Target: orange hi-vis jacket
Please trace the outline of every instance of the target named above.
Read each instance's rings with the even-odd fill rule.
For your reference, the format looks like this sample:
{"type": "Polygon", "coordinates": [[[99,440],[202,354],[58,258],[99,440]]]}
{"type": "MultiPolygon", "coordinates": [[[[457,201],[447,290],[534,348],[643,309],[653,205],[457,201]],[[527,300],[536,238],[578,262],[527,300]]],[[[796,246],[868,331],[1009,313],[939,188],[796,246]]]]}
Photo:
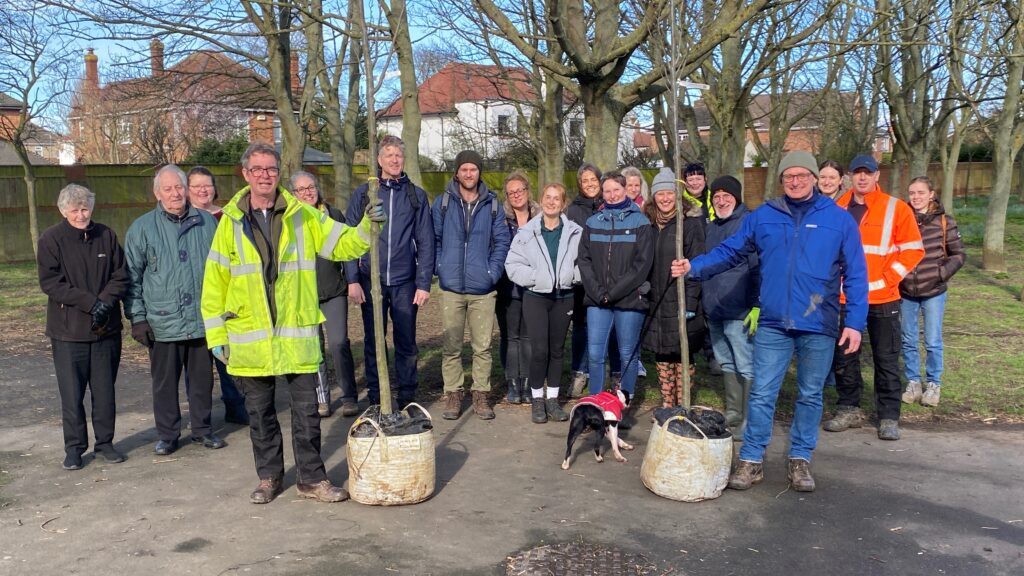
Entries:
{"type": "MultiPolygon", "coordinates": [[[[881,304],[900,300],[899,285],[903,279],[923,258],[925,253],[921,235],[911,207],[903,201],[887,194],[876,184],[875,190],[864,196],[867,210],[859,226],[868,272],[869,290],[868,305],[881,304]]],[[[852,192],[836,201],[840,207],[847,209],[854,196],[852,192]]],[[[840,297],[845,304],[845,296],[840,297]]]]}

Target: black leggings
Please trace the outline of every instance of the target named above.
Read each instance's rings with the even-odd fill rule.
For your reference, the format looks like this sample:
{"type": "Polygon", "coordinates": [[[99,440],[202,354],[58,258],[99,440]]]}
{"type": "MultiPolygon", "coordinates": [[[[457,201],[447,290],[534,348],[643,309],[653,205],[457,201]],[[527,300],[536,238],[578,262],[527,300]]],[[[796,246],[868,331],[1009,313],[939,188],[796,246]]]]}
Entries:
{"type": "Polygon", "coordinates": [[[551,295],[540,295],[527,291],[523,298],[523,316],[531,344],[531,353],[529,373],[529,382],[532,389],[542,389],[546,377],[549,387],[560,387],[565,341],[573,309],[573,297],[557,298],[551,295]]]}

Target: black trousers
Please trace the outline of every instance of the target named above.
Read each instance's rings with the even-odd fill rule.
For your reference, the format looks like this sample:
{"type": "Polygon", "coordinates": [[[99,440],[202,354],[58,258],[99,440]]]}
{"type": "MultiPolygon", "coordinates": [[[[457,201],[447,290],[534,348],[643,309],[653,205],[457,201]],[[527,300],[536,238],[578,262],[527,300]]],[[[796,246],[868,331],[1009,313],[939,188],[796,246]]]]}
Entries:
{"type": "Polygon", "coordinates": [[[574,302],[572,297],[560,298],[526,292],[522,301],[522,314],[530,340],[530,353],[529,382],[532,389],[542,389],[546,378],[549,387],[559,387],[561,380],[565,342],[569,324],[573,314],[574,302]]]}
{"type": "Polygon", "coordinates": [[[499,346],[499,356],[506,380],[529,377],[531,342],[525,325],[523,300],[509,297],[498,297],[496,304],[496,318],[498,323],[500,339],[499,346]]]}
{"type": "Polygon", "coordinates": [[[171,342],[155,342],[150,352],[154,417],[159,438],[166,441],[176,440],[180,437],[181,419],[178,391],[178,386],[183,370],[187,371],[188,386],[186,387],[189,405],[191,436],[197,437],[209,434],[211,430],[213,371],[212,356],[208,349],[205,338],[171,342]]]}
{"type": "MultiPolygon", "coordinates": [[[[867,330],[870,341],[874,367],[874,394],[878,418],[899,420],[901,404],[901,385],[899,371],[899,363],[901,343],[901,301],[868,306],[867,330]]],[[[847,407],[860,407],[864,383],[861,373],[860,350],[851,354],[837,348],[833,364],[835,372],[838,397],[837,405],[847,407]]],[[[841,331],[846,325],[840,325],[841,331]]]]}
{"type": "Polygon", "coordinates": [[[91,393],[92,421],[96,447],[111,445],[114,436],[116,411],[115,394],[115,385],[121,354],[121,334],[120,332],[95,342],[73,342],[51,339],[59,395],[61,403],[63,433],[66,454],[82,455],[89,446],[84,400],[87,387],[91,393]]]}
{"type": "MultiPolygon", "coordinates": [[[[288,374],[281,377],[288,383],[291,409],[292,447],[297,469],[297,483],[314,484],[327,479],[325,468],[320,452],[321,446],[321,433],[316,391],[317,381],[316,374],[288,374]]],[[[263,377],[241,377],[237,379],[245,396],[246,409],[250,417],[250,433],[257,472],[260,479],[282,478],[284,474],[283,439],[275,404],[276,376],[263,377]]]]}

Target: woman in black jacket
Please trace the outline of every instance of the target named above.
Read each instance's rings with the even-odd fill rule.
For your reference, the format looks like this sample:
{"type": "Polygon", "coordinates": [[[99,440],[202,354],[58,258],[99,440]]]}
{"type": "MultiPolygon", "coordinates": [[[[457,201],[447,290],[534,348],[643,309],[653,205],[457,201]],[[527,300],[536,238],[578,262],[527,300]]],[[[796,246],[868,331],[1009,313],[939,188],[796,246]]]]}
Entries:
{"type": "MultiPolygon", "coordinates": [[[[646,204],[644,211],[652,224],[653,234],[653,264],[649,275],[651,304],[647,314],[647,327],[643,343],[644,348],[654,353],[664,406],[670,407],[682,404],[682,369],[679,334],[679,306],[677,280],[671,276],[671,262],[676,259],[676,240],[678,216],[676,210],[677,189],[675,176],[670,168],[662,168],[654,179],[652,187],[653,201],[646,204]]],[[[693,354],[702,348],[705,331],[701,302],[701,283],[687,279],[685,284],[687,331],[691,357],[688,364],[693,375],[693,354]]],[[[684,258],[691,259],[704,252],[703,212],[684,195],[681,202],[685,210],[683,232],[684,258]]]]}
{"type": "Polygon", "coordinates": [[[115,384],[121,353],[121,300],[127,295],[129,279],[122,248],[113,230],[91,220],[95,195],[83,186],[71,184],[61,190],[56,204],[65,219],[43,232],[38,241],[37,261],[40,287],[48,297],[46,333],[51,339],[59,395],[61,402],[65,451],[64,470],[77,470],[83,466],[82,456],[88,446],[88,432],[83,401],[87,388],[91,390],[92,421],[95,440],[94,451],[113,464],[125,459],[112,445],[116,415],[115,384]]]}

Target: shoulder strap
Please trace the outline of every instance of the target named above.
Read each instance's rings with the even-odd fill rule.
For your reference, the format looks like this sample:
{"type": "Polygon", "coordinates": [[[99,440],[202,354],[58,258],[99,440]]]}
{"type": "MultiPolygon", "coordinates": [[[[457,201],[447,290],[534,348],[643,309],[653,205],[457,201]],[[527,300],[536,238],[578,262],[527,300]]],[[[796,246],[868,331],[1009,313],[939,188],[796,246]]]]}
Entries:
{"type": "Polygon", "coordinates": [[[443,194],[441,205],[441,215],[442,223],[444,222],[446,211],[447,211],[450,197],[449,193],[446,190],[443,194]]]}
{"type": "Polygon", "coordinates": [[[420,204],[416,190],[415,186],[411,182],[406,185],[407,196],[412,208],[414,213],[418,212],[420,208],[420,204]]]}
{"type": "Polygon", "coordinates": [[[945,214],[942,214],[941,217],[942,241],[942,245],[944,256],[948,259],[947,236],[947,219],[945,214]]]}

